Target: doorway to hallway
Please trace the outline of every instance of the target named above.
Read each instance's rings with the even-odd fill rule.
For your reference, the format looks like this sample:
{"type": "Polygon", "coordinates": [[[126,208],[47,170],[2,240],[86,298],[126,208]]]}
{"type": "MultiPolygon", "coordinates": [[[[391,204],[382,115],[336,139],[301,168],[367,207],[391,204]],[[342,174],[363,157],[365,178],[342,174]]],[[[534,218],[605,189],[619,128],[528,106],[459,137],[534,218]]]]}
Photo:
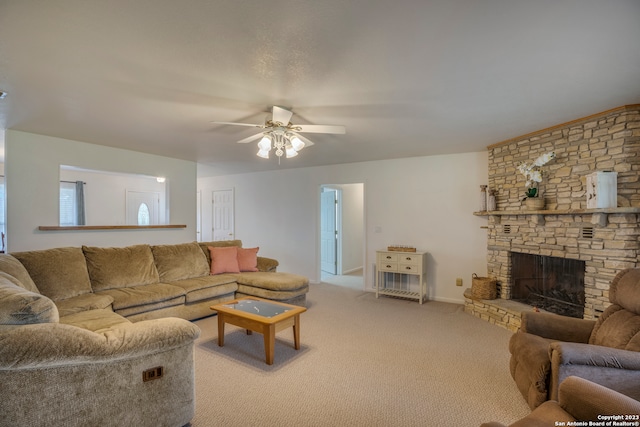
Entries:
{"type": "Polygon", "coordinates": [[[364,263],[364,183],[354,183],[352,184],[327,184],[321,186],[320,199],[320,251],[320,278],[322,282],[363,290],[365,281],[363,265],[364,263]]]}

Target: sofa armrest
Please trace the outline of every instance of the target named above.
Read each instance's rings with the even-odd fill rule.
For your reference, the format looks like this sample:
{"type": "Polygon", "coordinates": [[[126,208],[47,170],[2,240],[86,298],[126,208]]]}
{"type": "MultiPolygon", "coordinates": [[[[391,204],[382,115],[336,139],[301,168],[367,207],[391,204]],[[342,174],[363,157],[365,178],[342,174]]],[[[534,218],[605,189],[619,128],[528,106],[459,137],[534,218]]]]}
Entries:
{"type": "Polygon", "coordinates": [[[522,312],[521,331],[537,335],[549,339],[568,342],[587,343],[596,322],[591,320],[587,320],[558,315],[550,313],[538,312],[522,312]]]}
{"type": "Polygon", "coordinates": [[[619,349],[595,345],[579,343],[557,342],[552,342],[549,347],[550,357],[553,365],[585,365],[595,367],[620,369],[625,370],[640,370],[640,352],[619,349]]]}
{"type": "Polygon", "coordinates": [[[200,334],[199,328],[186,320],[175,318],[166,318],[127,324],[119,324],[104,332],[97,333],[70,325],[52,323],[5,327],[0,328],[0,369],[18,369],[48,366],[73,365],[96,362],[107,359],[112,360],[125,359],[172,349],[194,341],[200,334]]]}
{"type": "Polygon", "coordinates": [[[259,271],[264,272],[275,272],[279,263],[277,260],[270,258],[257,256],[257,267],[259,271]]]}
{"type": "MultiPolygon", "coordinates": [[[[561,383],[559,390],[559,402],[562,408],[573,416],[578,420],[592,420],[597,421],[608,420],[602,416],[611,415],[621,416],[628,415],[640,415],[640,402],[608,388],[585,379],[574,376],[570,376],[561,383]]],[[[610,420],[624,420],[626,419],[612,418],[610,420]]],[[[633,419],[630,421],[637,421],[637,419],[633,419]]]]}
{"type": "MultiPolygon", "coordinates": [[[[520,427],[566,425],[571,421],[623,421],[627,420],[633,422],[638,421],[635,417],[640,414],[640,402],[606,387],[576,376],[569,376],[561,384],[559,388],[559,402],[551,400],[545,402],[539,406],[529,415],[508,426],[511,427],[520,427]],[[624,415],[635,416],[627,419],[624,415]]],[[[481,427],[505,427],[505,425],[495,422],[481,424],[481,427]]]]}

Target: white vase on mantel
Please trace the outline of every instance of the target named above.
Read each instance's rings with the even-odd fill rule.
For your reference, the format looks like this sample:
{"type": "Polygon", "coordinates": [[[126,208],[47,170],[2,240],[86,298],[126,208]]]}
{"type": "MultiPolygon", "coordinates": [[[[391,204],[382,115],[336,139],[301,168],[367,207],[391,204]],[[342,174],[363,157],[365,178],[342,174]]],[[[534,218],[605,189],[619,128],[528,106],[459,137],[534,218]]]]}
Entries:
{"type": "Polygon", "coordinates": [[[525,199],[525,205],[527,210],[543,210],[545,206],[545,201],[543,197],[529,197],[525,199]]]}

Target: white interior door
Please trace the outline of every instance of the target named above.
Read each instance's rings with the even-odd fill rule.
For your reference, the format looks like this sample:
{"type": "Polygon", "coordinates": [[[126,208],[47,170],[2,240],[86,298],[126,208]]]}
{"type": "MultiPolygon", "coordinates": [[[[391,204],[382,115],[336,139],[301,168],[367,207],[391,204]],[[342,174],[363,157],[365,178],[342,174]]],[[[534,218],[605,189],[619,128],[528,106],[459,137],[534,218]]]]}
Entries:
{"type": "Polygon", "coordinates": [[[336,215],[337,191],[325,191],[321,193],[321,270],[334,275],[337,274],[337,230],[336,215]]]}
{"type": "Polygon", "coordinates": [[[235,236],[234,227],[234,192],[232,188],[231,190],[223,190],[213,191],[212,196],[212,216],[213,214],[212,222],[213,226],[212,229],[213,241],[233,240],[235,236]]]}
{"type": "Polygon", "coordinates": [[[160,192],[153,192],[126,190],[126,225],[155,225],[159,224],[160,196],[160,192]]]}

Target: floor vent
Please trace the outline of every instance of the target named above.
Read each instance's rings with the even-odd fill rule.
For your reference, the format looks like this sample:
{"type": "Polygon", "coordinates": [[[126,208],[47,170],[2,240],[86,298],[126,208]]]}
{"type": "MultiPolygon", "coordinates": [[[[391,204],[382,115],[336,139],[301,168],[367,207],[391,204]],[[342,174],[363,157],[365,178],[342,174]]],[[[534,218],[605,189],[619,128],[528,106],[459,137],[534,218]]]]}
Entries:
{"type": "Polygon", "coordinates": [[[592,239],[594,234],[594,228],[592,227],[584,227],[582,230],[582,238],[587,239],[592,239]]]}

